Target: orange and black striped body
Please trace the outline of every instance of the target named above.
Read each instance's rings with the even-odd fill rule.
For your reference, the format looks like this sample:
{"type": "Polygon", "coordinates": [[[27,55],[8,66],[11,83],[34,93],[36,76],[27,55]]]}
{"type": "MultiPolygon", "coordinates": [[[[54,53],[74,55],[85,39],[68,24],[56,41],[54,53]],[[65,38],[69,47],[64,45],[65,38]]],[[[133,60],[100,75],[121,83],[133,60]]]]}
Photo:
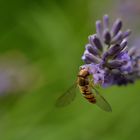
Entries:
{"type": "Polygon", "coordinates": [[[91,103],[96,103],[96,99],[95,99],[94,95],[91,90],[90,85],[89,77],[90,75],[87,69],[85,68],[83,68],[79,71],[78,76],[77,82],[80,90],[84,97],[91,103]]]}

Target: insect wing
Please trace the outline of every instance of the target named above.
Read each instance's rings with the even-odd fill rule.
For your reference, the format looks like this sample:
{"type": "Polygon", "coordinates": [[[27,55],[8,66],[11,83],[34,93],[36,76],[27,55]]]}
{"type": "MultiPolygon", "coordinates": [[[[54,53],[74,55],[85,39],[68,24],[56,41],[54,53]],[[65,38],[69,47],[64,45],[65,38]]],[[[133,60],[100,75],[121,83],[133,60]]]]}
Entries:
{"type": "Polygon", "coordinates": [[[76,95],[76,86],[78,85],[75,84],[73,85],[63,94],[58,98],[56,102],[56,106],[59,107],[67,106],[69,104],[75,99],[76,95]]]}
{"type": "Polygon", "coordinates": [[[105,99],[101,94],[100,96],[100,94],[94,87],[94,93],[96,100],[96,105],[102,109],[103,110],[108,112],[112,112],[112,109],[110,105],[105,99]]]}

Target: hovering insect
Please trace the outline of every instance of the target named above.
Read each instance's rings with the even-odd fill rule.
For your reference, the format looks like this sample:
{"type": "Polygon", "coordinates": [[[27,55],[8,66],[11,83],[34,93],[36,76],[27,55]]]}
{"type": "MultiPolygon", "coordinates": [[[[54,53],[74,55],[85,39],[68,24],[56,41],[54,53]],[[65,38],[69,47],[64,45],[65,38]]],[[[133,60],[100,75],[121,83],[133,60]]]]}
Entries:
{"type": "Polygon", "coordinates": [[[83,96],[83,97],[87,99],[90,103],[95,104],[103,110],[109,112],[113,111],[112,110],[111,107],[107,101],[105,100],[103,96],[101,96],[96,88],[93,83],[93,78],[91,78],[91,76],[88,70],[88,68],[81,68],[78,74],[77,78],[77,82],[71,87],[61,96],[57,99],[56,106],[60,107],[65,106],[72,102],[74,100],[76,93],[74,90],[77,86],[78,84],[79,89],[83,96]]]}

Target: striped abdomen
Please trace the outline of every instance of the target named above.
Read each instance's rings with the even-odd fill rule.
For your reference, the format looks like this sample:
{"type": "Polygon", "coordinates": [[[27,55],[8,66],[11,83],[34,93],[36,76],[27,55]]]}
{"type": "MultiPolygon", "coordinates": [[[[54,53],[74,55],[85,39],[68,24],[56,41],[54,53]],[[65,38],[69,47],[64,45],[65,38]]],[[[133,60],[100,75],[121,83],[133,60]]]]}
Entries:
{"type": "Polygon", "coordinates": [[[96,103],[96,100],[92,92],[91,91],[89,84],[89,80],[88,76],[89,78],[89,73],[87,69],[81,69],[78,75],[78,82],[79,88],[84,97],[90,102],[92,103],[96,103]]]}

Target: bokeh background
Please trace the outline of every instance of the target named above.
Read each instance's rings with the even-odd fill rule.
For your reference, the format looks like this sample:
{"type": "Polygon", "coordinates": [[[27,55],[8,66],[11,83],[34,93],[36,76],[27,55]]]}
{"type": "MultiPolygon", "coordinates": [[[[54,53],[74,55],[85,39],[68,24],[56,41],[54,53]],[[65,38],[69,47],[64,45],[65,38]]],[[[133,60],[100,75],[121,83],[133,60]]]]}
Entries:
{"type": "Polygon", "coordinates": [[[107,13],[112,20],[118,17],[122,17],[125,28],[134,28],[130,44],[137,42],[136,45],[139,45],[139,31],[140,22],[139,18],[140,8],[140,4],[139,0],[121,0],[115,1],[107,0],[103,1],[95,0],[11,0],[0,0],[0,84],[0,139],[3,140],[84,140],[123,140],[140,139],[140,81],[136,81],[135,84],[124,87],[119,87],[115,86],[101,90],[101,92],[112,106],[113,112],[111,113],[107,113],[101,110],[94,105],[89,104],[79,93],[77,89],[77,96],[73,103],[66,107],[62,108],[56,108],[55,105],[56,99],[62,94],[75,82],[77,73],[80,65],[82,65],[81,57],[84,50],[84,47],[88,40],[88,35],[95,33],[95,21],[102,18],[103,15],[107,13]]]}

